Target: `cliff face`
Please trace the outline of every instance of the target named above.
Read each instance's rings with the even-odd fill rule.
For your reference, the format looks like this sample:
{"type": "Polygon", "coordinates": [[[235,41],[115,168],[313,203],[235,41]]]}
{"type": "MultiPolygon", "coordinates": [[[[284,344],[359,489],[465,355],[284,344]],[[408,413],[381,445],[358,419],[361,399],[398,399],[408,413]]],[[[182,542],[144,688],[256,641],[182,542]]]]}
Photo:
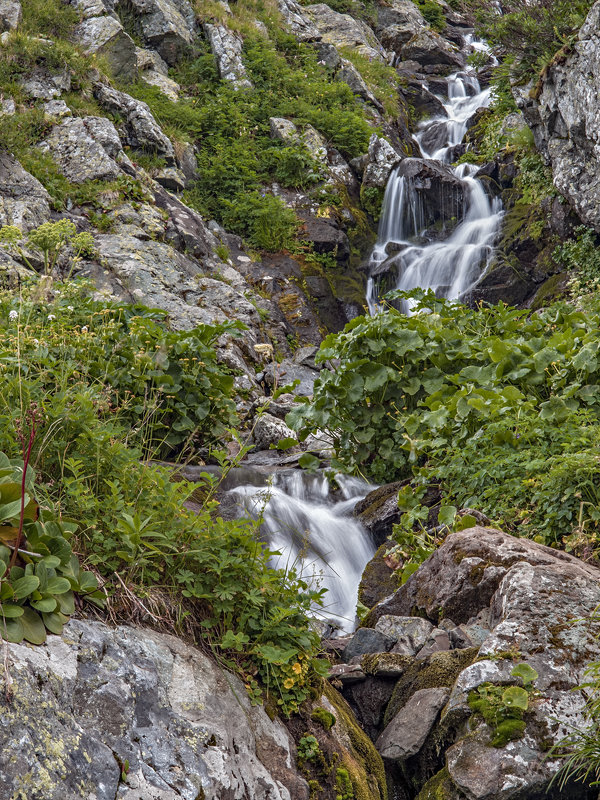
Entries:
{"type": "Polygon", "coordinates": [[[555,186],[570,203],[584,223],[600,231],[600,107],[598,100],[600,89],[600,3],[595,3],[591,10],[572,47],[558,53],[535,88],[529,87],[520,94],[525,114],[534,133],[537,145],[552,167],[555,186]]]}

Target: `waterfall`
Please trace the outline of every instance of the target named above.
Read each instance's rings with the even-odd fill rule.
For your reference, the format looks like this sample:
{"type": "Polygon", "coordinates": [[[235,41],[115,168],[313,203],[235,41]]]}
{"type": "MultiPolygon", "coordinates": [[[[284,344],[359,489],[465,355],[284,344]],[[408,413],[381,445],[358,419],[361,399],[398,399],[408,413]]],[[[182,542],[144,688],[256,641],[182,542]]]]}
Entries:
{"type": "MultiPolygon", "coordinates": [[[[367,301],[370,313],[377,311],[379,300],[378,287],[379,275],[388,272],[396,275],[395,288],[403,291],[416,288],[433,289],[437,295],[456,300],[468,294],[480,280],[491,260],[503,212],[500,198],[488,198],[480,180],[473,177],[479,167],[466,163],[448,169],[463,184],[465,201],[462,210],[451,209],[440,222],[444,223],[454,216],[460,221],[445,240],[425,229],[422,196],[412,178],[401,175],[401,164],[392,172],[386,188],[376,244],[370,257],[367,301]]],[[[424,157],[422,163],[434,162],[438,165],[450,165],[456,147],[464,139],[469,120],[477,109],[489,105],[491,89],[482,90],[476,77],[468,72],[457,72],[447,78],[447,98],[440,97],[445,109],[445,116],[437,116],[422,123],[414,137],[424,157]]],[[[470,46],[483,50],[483,45],[473,40],[470,46]]],[[[443,224],[442,235],[447,231],[443,224]]]]}
{"type": "Polygon", "coordinates": [[[319,616],[345,632],[353,631],[356,621],[357,592],[363,570],[375,551],[371,536],[352,515],[353,508],[373,487],[355,478],[341,475],[336,476],[340,497],[333,496],[326,475],[311,476],[300,470],[280,470],[273,474],[270,486],[264,487],[264,474],[257,480],[231,489],[229,494],[235,497],[244,511],[255,518],[262,516],[261,532],[270,549],[281,553],[271,558],[272,567],[293,568],[314,587],[326,588],[325,607],[320,611],[316,610],[319,616]]]}

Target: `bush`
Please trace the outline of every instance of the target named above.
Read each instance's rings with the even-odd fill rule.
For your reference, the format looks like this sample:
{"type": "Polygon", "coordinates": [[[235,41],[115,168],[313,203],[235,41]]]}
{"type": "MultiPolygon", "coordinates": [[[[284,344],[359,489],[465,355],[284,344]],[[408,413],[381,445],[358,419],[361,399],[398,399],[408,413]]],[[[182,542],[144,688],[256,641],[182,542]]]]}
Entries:
{"type": "Polygon", "coordinates": [[[288,415],[288,422],[303,435],[317,429],[329,430],[336,444],[336,468],[348,469],[378,481],[412,478],[418,486],[439,481],[444,503],[478,508],[510,530],[535,537],[547,544],[562,542],[572,548],[595,543],[600,530],[600,466],[596,457],[600,433],[600,400],[596,389],[600,379],[599,312],[584,313],[557,304],[534,316],[501,305],[472,310],[417,292],[409,294],[417,312],[408,317],[393,309],[372,318],[359,317],[347,325],[343,333],[328,336],[321,348],[319,359],[341,359],[334,371],[323,370],[315,386],[314,400],[288,415]]]}
{"type": "Polygon", "coordinates": [[[260,195],[255,192],[240,197],[228,204],[228,208],[223,217],[224,224],[231,231],[245,237],[252,246],[258,249],[273,252],[291,248],[294,242],[295,234],[299,224],[295,213],[290,209],[277,197],[266,194],[260,195]]]}

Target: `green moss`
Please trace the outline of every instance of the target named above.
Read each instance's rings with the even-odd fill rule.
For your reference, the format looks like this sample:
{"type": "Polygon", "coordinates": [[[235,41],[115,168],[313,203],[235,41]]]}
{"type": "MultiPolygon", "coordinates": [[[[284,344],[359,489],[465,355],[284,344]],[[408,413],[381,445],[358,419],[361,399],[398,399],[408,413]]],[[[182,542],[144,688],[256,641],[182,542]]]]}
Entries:
{"type": "Polygon", "coordinates": [[[358,592],[358,599],[365,607],[370,608],[394,592],[399,586],[399,582],[395,572],[388,565],[385,560],[386,553],[390,546],[387,542],[379,547],[363,572],[358,592]]]}
{"type": "Polygon", "coordinates": [[[415,692],[422,689],[438,687],[451,687],[462,670],[475,661],[479,648],[473,647],[459,650],[444,651],[432,654],[425,662],[415,661],[414,665],[408,669],[395,686],[392,696],[385,712],[384,725],[387,725],[415,692]]]}
{"type": "Polygon", "coordinates": [[[327,683],[324,688],[324,694],[335,709],[337,720],[347,734],[351,747],[351,751],[341,754],[341,767],[348,772],[356,800],[388,800],[385,772],[382,759],[371,741],[366,734],[359,726],[350,708],[338,692],[327,683]]]}
{"type": "Polygon", "coordinates": [[[449,800],[456,797],[457,791],[451,779],[447,767],[446,766],[426,782],[417,796],[415,800],[449,800]]]}
{"type": "Polygon", "coordinates": [[[315,708],[311,714],[311,719],[320,724],[328,732],[336,722],[336,718],[332,713],[321,707],[315,708]]]}

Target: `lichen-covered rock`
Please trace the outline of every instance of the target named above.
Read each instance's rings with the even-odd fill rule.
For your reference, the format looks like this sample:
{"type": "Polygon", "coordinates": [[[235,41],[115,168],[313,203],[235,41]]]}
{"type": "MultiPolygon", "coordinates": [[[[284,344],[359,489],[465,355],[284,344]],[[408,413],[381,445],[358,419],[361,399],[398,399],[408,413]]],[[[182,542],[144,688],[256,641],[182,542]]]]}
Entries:
{"type": "Polygon", "coordinates": [[[50,153],[67,179],[74,183],[82,183],[89,180],[113,180],[120,174],[121,168],[107,150],[114,150],[114,144],[118,143],[118,153],[121,149],[119,137],[111,122],[105,118],[93,117],[77,117],[68,119],[52,129],[49,136],[39,145],[43,151],[50,153]]]}
{"type": "Polygon", "coordinates": [[[223,25],[218,25],[206,23],[204,27],[212,51],[215,57],[221,78],[228,81],[237,89],[252,88],[252,84],[249,79],[242,58],[243,40],[223,25]]]}
{"type": "Polygon", "coordinates": [[[119,91],[101,83],[97,83],[94,87],[94,96],[106,111],[120,115],[124,119],[125,137],[126,143],[134,148],[154,152],[166,159],[169,164],[174,162],[174,152],[172,144],[169,139],[163,132],[152,114],[147,104],[132,97],[124,92],[119,91]]]}
{"type": "Polygon", "coordinates": [[[293,0],[278,0],[278,7],[280,12],[287,27],[299,41],[306,42],[315,42],[321,39],[321,35],[318,29],[308,18],[300,5],[293,0]]]}
{"type": "Polygon", "coordinates": [[[20,24],[22,17],[22,8],[19,0],[0,0],[0,32],[15,30],[20,24]]]}
{"type": "Polygon", "coordinates": [[[362,185],[365,187],[375,187],[384,189],[387,183],[389,177],[394,167],[398,164],[402,157],[385,138],[374,134],[370,137],[368,152],[368,158],[363,174],[362,185]]]}
{"type": "Polygon", "coordinates": [[[169,65],[173,65],[184,48],[192,43],[196,33],[196,23],[194,10],[188,0],[128,0],[132,18],[140,34],[147,45],[158,52],[169,65]]]}
{"type": "Polygon", "coordinates": [[[26,171],[14,157],[5,151],[0,150],[0,225],[15,225],[25,232],[37,227],[49,219],[50,213],[50,196],[46,190],[39,181],[26,171]]]}
{"type": "Polygon", "coordinates": [[[322,41],[338,47],[344,47],[351,48],[364,56],[373,60],[385,62],[385,51],[371,29],[363,22],[355,19],[349,15],[339,13],[331,9],[328,5],[322,3],[303,7],[303,12],[313,23],[320,33],[322,41]]]}
{"type": "Polygon", "coordinates": [[[425,646],[434,629],[432,623],[425,619],[418,617],[383,615],[376,623],[375,630],[380,632],[394,640],[392,652],[407,656],[414,656],[425,646]]]}
{"type": "Polygon", "coordinates": [[[49,800],[139,800],[145,798],[156,800],[220,800],[224,797],[239,800],[248,797],[276,800],[307,799],[308,787],[295,770],[293,745],[282,723],[270,719],[261,707],[252,707],[240,680],[223,670],[200,651],[171,636],[128,627],[112,629],[101,623],[71,620],[61,637],[50,635],[46,644],[38,647],[9,644],[1,670],[6,696],[0,721],[0,798],[37,797],[49,800]],[[122,764],[129,762],[126,780],[121,780],[122,764]]]}
{"type": "Polygon", "coordinates": [[[37,67],[30,72],[18,78],[18,82],[22,88],[24,92],[33,98],[47,101],[59,97],[62,93],[70,90],[71,84],[71,79],[70,72],[66,69],[56,72],[51,72],[42,67],[37,67]]]}
{"type": "Polygon", "coordinates": [[[255,446],[259,450],[264,450],[269,449],[271,445],[275,446],[280,440],[288,438],[295,438],[294,432],[281,420],[269,413],[262,413],[256,420],[253,431],[253,438],[255,446]]]}
{"type": "Polygon", "coordinates": [[[118,20],[111,16],[99,16],[95,17],[88,17],[77,26],[73,34],[74,39],[82,48],[86,54],[90,55],[98,53],[106,58],[114,76],[124,81],[134,81],[137,76],[137,70],[136,47],[131,37],[127,34],[118,20]]]}
{"type": "Polygon", "coordinates": [[[583,222],[600,231],[600,107],[598,103],[598,94],[600,90],[600,2],[596,2],[592,7],[584,24],[566,56],[553,61],[544,74],[540,89],[536,89],[537,100],[532,100],[531,94],[524,91],[517,98],[533,131],[538,145],[545,151],[552,166],[555,185],[573,206],[583,222]]]}

